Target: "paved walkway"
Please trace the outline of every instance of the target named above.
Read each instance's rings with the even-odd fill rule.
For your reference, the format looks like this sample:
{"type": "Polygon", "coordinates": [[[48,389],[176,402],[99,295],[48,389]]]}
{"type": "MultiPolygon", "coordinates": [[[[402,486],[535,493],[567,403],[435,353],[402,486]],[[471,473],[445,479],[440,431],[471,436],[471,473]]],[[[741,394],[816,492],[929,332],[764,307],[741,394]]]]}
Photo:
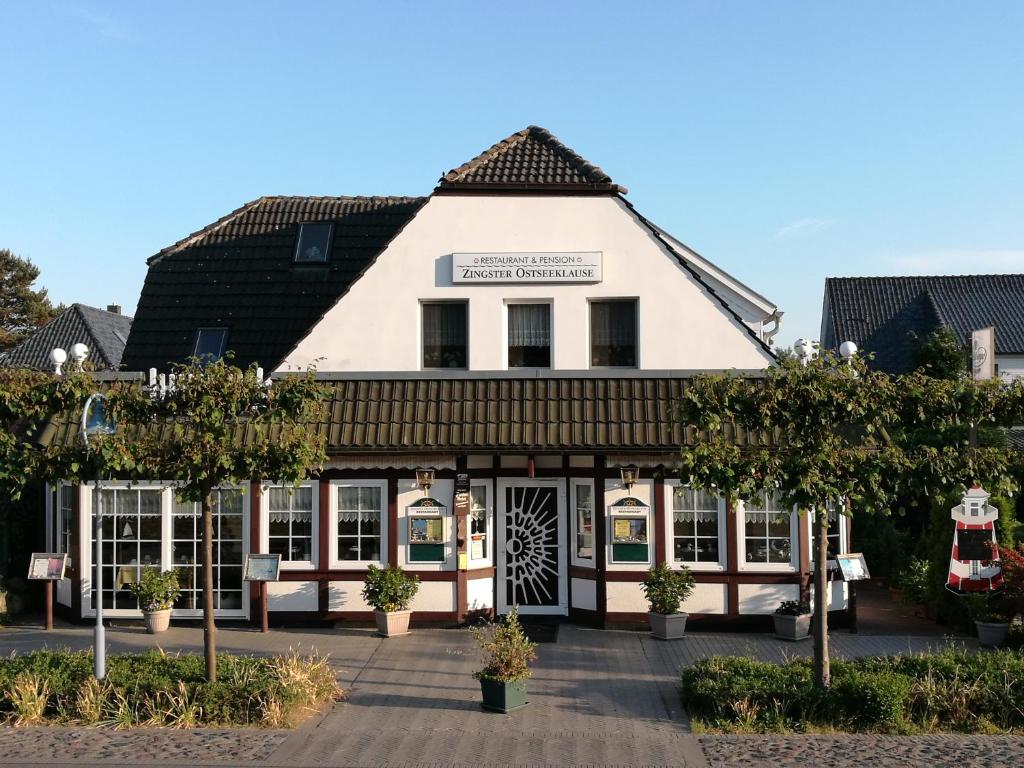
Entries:
{"type": "MultiPolygon", "coordinates": [[[[692,633],[680,642],[659,642],[644,634],[562,626],[556,643],[542,643],[530,692],[530,707],[506,716],[480,710],[478,684],[470,677],[477,660],[467,633],[454,630],[418,630],[406,637],[381,640],[367,630],[276,630],[266,635],[247,629],[221,630],[219,640],[223,651],[273,653],[314,648],[330,655],[349,698],[294,731],[234,730],[116,732],[102,729],[0,728],[0,765],[71,764],[81,768],[91,765],[150,764],[304,766],[482,766],[641,765],[645,766],[836,765],[858,764],[855,755],[891,758],[905,765],[926,758],[933,765],[972,765],[990,752],[988,766],[1024,761],[1024,745],[1018,740],[972,742],[938,737],[938,743],[852,736],[814,742],[806,737],[693,737],[675,687],[680,666],[712,654],[750,654],[773,661],[811,653],[810,642],[786,643],[765,635],[692,633]]],[[[946,643],[942,638],[913,636],[861,636],[835,633],[832,647],[836,656],[923,651],[946,643]]],[[[51,634],[23,627],[0,630],[0,653],[50,647],[89,648],[92,634],[87,627],[61,627],[51,634]]],[[[133,628],[107,630],[112,653],[158,646],[168,651],[201,649],[202,635],[198,629],[178,627],[155,637],[133,628]]]]}

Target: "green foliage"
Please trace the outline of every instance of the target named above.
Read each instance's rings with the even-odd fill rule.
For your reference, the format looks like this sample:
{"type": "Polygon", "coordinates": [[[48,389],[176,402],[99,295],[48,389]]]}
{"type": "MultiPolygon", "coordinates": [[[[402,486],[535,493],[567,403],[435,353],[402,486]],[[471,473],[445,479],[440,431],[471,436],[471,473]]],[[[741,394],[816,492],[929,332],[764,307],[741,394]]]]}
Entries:
{"type": "Polygon", "coordinates": [[[692,593],[695,587],[695,580],[693,575],[685,565],[674,571],[666,562],[662,562],[652,567],[641,585],[652,613],[668,615],[678,613],[681,605],[692,593]]]}
{"type": "Polygon", "coordinates": [[[419,587],[419,579],[416,575],[408,574],[398,567],[389,565],[382,569],[371,564],[366,575],[362,592],[363,599],[376,610],[387,612],[407,610],[419,587]]]}
{"type": "Polygon", "coordinates": [[[910,555],[910,538],[908,533],[897,526],[892,517],[879,517],[871,521],[871,525],[857,525],[856,530],[856,549],[864,554],[867,563],[869,563],[872,577],[883,579],[892,586],[896,586],[896,570],[902,564],[907,562],[910,555]]]}
{"type": "MultiPolygon", "coordinates": [[[[927,602],[933,591],[933,580],[930,563],[926,560],[914,557],[910,560],[906,568],[900,571],[896,578],[896,587],[902,590],[904,600],[909,604],[921,604],[927,602]]],[[[946,573],[944,570],[943,575],[943,581],[946,573]]]]}
{"type": "Polygon", "coordinates": [[[967,373],[967,352],[962,342],[951,328],[943,326],[925,338],[912,333],[914,344],[912,359],[914,368],[929,376],[945,379],[955,379],[967,373]]]}
{"type": "Polygon", "coordinates": [[[791,600],[787,600],[781,602],[775,613],[779,615],[790,616],[799,616],[811,614],[811,606],[806,602],[791,600]]]}
{"type": "Polygon", "coordinates": [[[137,599],[141,610],[146,611],[159,611],[171,608],[180,595],[178,571],[174,569],[163,572],[154,567],[143,568],[139,581],[128,583],[127,588],[137,599]]]}
{"type": "Polygon", "coordinates": [[[33,290],[32,285],[38,279],[40,271],[30,260],[21,258],[7,249],[0,249],[0,353],[9,350],[54,318],[63,308],[53,306],[45,289],[33,290]]]}
{"type": "Polygon", "coordinates": [[[1019,731],[1024,728],[1024,655],[1011,651],[977,653],[950,649],[937,653],[835,661],[833,665],[833,686],[827,691],[814,687],[811,662],[799,659],[781,665],[736,657],[712,657],[682,671],[682,700],[697,724],[705,728],[732,731],[781,732],[820,728],[859,732],[909,733],[950,731],[963,732],[1019,731]]]}
{"type": "Polygon", "coordinates": [[[272,727],[296,725],[308,712],[322,707],[342,693],[326,658],[317,655],[301,656],[293,652],[285,656],[262,658],[221,655],[222,678],[216,683],[206,682],[204,660],[196,655],[168,655],[158,651],[108,657],[108,676],[102,683],[92,678],[92,657],[89,652],[39,651],[0,660],[0,718],[17,725],[46,723],[100,725],[122,728],[143,725],[186,727],[258,725],[272,727]]]}
{"type": "Polygon", "coordinates": [[[500,682],[513,682],[527,679],[533,674],[528,665],[537,658],[536,645],[525,635],[520,624],[517,611],[513,609],[501,623],[488,623],[481,627],[472,627],[470,631],[480,650],[483,664],[482,668],[473,673],[474,678],[481,680],[490,680],[500,682]]]}

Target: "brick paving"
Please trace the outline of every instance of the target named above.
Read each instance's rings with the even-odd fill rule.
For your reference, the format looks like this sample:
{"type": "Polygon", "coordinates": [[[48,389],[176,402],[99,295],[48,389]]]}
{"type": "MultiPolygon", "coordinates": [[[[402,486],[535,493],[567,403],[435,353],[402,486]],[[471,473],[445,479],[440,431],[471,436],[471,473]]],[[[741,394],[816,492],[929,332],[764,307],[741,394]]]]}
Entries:
{"type": "MultiPolygon", "coordinates": [[[[420,628],[408,636],[384,641],[364,629],[277,630],[265,635],[247,628],[223,629],[218,637],[222,651],[274,653],[315,648],[329,655],[350,697],[294,731],[234,730],[163,731],[56,728],[0,729],[0,765],[154,765],[212,765],[421,767],[609,765],[628,766],[877,765],[1008,765],[1024,763],[1024,740],[1010,737],[752,736],[692,736],[677,690],[678,668],[712,654],[747,654],[774,661],[811,654],[811,642],[787,643],[766,635],[692,633],[678,642],[659,642],[642,633],[593,630],[569,625],[561,627],[557,643],[541,644],[527,708],[507,716],[481,711],[478,684],[470,676],[477,659],[467,632],[420,628]]],[[[864,636],[836,632],[831,639],[835,656],[922,651],[961,641],[932,636],[864,636]]],[[[154,637],[135,627],[116,627],[107,631],[112,653],[160,646],[169,651],[200,651],[202,632],[194,627],[178,627],[154,637]]],[[[90,648],[91,633],[88,627],[61,626],[52,634],[25,627],[0,630],[0,654],[40,647],[90,648]]]]}

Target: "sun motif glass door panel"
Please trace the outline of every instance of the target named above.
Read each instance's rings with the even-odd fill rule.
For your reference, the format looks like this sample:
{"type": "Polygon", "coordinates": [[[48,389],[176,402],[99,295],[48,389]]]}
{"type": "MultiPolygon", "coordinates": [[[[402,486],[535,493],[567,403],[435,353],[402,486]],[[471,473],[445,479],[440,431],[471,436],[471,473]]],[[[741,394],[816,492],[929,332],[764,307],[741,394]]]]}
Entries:
{"type": "Polygon", "coordinates": [[[498,566],[497,601],[499,612],[505,613],[515,606],[524,614],[565,614],[567,607],[566,563],[563,519],[564,491],[560,480],[538,481],[500,480],[499,485],[499,511],[497,552],[498,566]]]}

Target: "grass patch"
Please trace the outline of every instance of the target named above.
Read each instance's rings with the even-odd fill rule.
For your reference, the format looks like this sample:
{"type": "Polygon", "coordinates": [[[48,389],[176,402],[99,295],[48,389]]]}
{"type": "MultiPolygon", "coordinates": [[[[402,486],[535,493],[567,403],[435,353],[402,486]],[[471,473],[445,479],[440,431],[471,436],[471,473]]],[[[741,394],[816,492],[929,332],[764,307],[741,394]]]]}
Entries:
{"type": "Polygon", "coordinates": [[[779,665],[743,657],[710,657],[682,671],[682,698],[698,732],[747,733],[826,732],[868,732],[901,734],[947,732],[974,733],[1024,733],[1024,653],[1012,650],[978,653],[952,649],[934,653],[832,661],[832,688],[821,692],[813,686],[812,661],[800,659],[779,665]]]}
{"type": "Polygon", "coordinates": [[[206,682],[203,657],[192,654],[170,655],[158,650],[143,653],[107,657],[107,678],[101,682],[94,679],[92,652],[40,651],[0,659],[0,721],[15,725],[61,724],[125,728],[143,726],[185,728],[220,726],[292,727],[342,694],[326,656],[291,654],[263,658],[218,654],[218,682],[206,682]]]}

